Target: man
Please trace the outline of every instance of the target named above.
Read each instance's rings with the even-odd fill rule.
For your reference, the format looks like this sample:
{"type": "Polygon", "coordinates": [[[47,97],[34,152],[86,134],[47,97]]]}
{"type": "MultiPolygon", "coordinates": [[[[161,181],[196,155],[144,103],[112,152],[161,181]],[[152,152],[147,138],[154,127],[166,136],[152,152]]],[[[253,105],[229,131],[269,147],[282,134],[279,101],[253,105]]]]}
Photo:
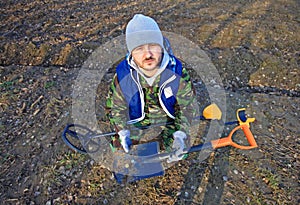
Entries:
{"type": "Polygon", "coordinates": [[[176,150],[176,154],[171,157],[168,162],[181,160],[183,156],[182,153],[183,149],[189,146],[189,134],[190,121],[193,117],[196,111],[194,108],[195,98],[190,77],[186,70],[178,59],[173,56],[171,52],[168,53],[164,45],[164,38],[158,25],[154,19],[137,13],[129,22],[126,28],[126,43],[128,51],[126,58],[117,66],[115,75],[112,82],[107,102],[107,108],[109,108],[109,116],[110,122],[114,127],[118,134],[113,140],[114,147],[122,147],[127,154],[133,143],[139,142],[142,137],[141,132],[130,130],[130,126],[143,130],[145,127],[157,124],[165,124],[164,129],[156,135],[154,140],[161,142],[161,147],[167,151],[176,150]]]}

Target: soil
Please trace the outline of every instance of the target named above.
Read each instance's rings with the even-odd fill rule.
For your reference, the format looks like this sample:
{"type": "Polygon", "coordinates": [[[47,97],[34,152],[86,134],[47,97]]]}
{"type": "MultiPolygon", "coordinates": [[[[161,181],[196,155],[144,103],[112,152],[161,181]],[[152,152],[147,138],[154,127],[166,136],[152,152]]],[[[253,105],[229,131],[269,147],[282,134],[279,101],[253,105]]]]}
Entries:
{"type": "MultiPolygon", "coordinates": [[[[1,14],[0,37],[0,128],[1,132],[0,155],[1,168],[0,175],[0,204],[7,204],[255,204],[299,204],[300,137],[299,118],[300,112],[299,27],[300,19],[299,12],[300,4],[297,0],[227,1],[223,0],[197,1],[190,0],[146,1],[95,1],[87,0],[33,1],[10,0],[0,3],[1,14]],[[110,171],[99,164],[88,155],[76,153],[63,143],[61,134],[66,124],[73,122],[72,113],[72,94],[78,73],[86,60],[97,48],[123,33],[127,22],[136,12],[151,16],[157,20],[162,30],[183,36],[199,46],[210,58],[221,77],[226,94],[226,121],[235,120],[235,110],[242,107],[247,108],[247,113],[257,120],[250,126],[259,147],[251,150],[244,150],[228,147],[215,150],[205,159],[200,160],[197,154],[192,154],[186,159],[165,170],[165,175],[130,183],[118,184],[110,171]]],[[[105,123],[103,106],[109,80],[113,73],[113,65],[98,88],[97,97],[97,110],[99,121],[103,129],[110,130],[105,123]]],[[[191,72],[198,94],[203,94],[199,77],[191,72]]],[[[230,127],[224,130],[224,134],[229,131],[230,127]]]]}

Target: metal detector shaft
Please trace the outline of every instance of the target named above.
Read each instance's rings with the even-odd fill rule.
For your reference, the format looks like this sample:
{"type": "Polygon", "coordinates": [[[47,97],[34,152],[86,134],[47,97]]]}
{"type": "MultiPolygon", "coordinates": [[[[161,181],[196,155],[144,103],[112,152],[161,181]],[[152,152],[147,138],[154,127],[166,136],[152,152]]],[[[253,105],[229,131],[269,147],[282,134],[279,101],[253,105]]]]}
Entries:
{"type": "MultiPolygon", "coordinates": [[[[219,139],[218,140],[214,140],[209,143],[192,147],[188,150],[184,150],[188,153],[191,152],[200,151],[201,149],[212,148],[214,149],[225,146],[232,146],[241,149],[251,149],[257,146],[256,142],[251,132],[249,123],[253,122],[256,118],[247,118],[245,112],[245,108],[237,110],[237,117],[238,121],[226,122],[225,125],[238,124],[240,125],[233,129],[228,137],[219,139]],[[233,133],[238,129],[242,129],[250,145],[251,146],[245,146],[234,143],[231,139],[233,133]]],[[[67,137],[67,134],[78,140],[83,139],[87,144],[90,141],[95,144],[98,144],[92,140],[101,137],[108,137],[113,136],[117,134],[116,132],[102,133],[100,134],[93,131],[82,125],[71,124],[66,126],[63,132],[62,137],[63,141],[72,149],[81,153],[86,154],[86,150],[83,148],[79,148],[73,144],[71,142],[67,137]],[[87,134],[78,133],[69,129],[71,127],[77,127],[86,130],[87,134]]],[[[147,126],[137,127],[130,129],[132,130],[141,129],[145,129],[172,124],[172,122],[167,122],[165,123],[155,124],[147,126]]],[[[171,155],[168,152],[167,155],[171,155]]],[[[206,119],[204,118],[201,117],[201,119],[206,119]]]]}

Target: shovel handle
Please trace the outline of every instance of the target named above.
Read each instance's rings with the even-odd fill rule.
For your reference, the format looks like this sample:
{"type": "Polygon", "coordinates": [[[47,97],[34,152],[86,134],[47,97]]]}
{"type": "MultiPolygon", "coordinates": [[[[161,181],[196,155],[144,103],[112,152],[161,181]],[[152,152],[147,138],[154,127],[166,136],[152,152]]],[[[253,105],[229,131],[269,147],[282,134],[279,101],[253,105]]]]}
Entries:
{"type": "Polygon", "coordinates": [[[245,149],[250,149],[258,147],[258,146],[254,137],[250,129],[250,126],[248,125],[241,125],[241,127],[248,141],[250,146],[246,146],[248,147],[245,149]]]}
{"type": "Polygon", "coordinates": [[[212,145],[213,148],[216,149],[222,147],[228,146],[232,146],[239,149],[246,150],[252,149],[257,147],[257,144],[253,135],[250,129],[250,126],[246,124],[242,124],[234,128],[227,137],[211,141],[212,145]],[[240,129],[242,129],[249,144],[248,146],[246,145],[242,145],[235,143],[232,139],[233,133],[240,129]]]}

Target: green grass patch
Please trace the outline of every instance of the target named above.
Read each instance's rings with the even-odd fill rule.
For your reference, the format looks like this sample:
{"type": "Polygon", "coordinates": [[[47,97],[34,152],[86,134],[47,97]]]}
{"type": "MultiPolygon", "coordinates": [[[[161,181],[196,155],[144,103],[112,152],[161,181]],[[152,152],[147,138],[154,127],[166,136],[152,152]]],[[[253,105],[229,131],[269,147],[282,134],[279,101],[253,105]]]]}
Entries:
{"type": "Polygon", "coordinates": [[[11,88],[15,85],[15,81],[8,81],[4,82],[0,84],[0,88],[2,88],[6,90],[10,89],[11,88]]]}
{"type": "Polygon", "coordinates": [[[52,88],[56,86],[56,82],[54,81],[48,81],[50,82],[45,82],[44,87],[45,89],[49,89],[52,88]]]}
{"type": "Polygon", "coordinates": [[[271,171],[267,169],[262,169],[258,172],[260,172],[260,175],[265,183],[271,188],[274,190],[278,190],[279,188],[280,178],[279,176],[275,174],[271,171]]]}

